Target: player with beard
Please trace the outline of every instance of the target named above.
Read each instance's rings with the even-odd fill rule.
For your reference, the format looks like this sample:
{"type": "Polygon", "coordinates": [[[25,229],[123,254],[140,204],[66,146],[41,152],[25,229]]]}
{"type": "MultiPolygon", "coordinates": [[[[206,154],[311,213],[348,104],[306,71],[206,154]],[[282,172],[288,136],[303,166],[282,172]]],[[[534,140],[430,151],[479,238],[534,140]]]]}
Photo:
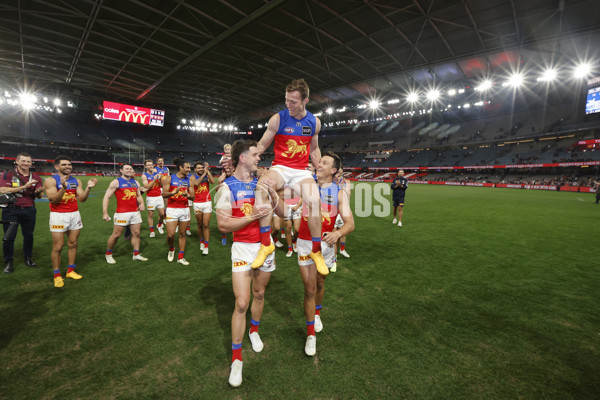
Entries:
{"type": "Polygon", "coordinates": [[[83,225],[77,203],[86,201],[92,188],[97,184],[97,178],[91,178],[83,190],[81,181],[77,178],[71,176],[72,168],[72,163],[70,158],[66,156],[58,156],[55,161],[56,174],[44,180],[44,189],[50,205],[50,217],[49,222],[53,243],[51,255],[55,287],[64,287],[64,282],[60,272],[61,258],[61,252],[64,246],[64,238],[66,232],[68,245],[68,267],[66,278],[78,280],[83,277],[75,272],[78,238],[83,225]]]}

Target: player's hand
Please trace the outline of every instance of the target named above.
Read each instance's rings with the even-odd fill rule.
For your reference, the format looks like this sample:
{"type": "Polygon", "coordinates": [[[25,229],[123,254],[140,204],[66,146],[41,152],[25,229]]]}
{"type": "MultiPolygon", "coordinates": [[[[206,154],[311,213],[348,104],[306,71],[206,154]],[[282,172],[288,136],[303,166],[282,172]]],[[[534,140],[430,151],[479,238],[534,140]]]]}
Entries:
{"type": "Polygon", "coordinates": [[[327,232],[323,234],[322,239],[325,242],[330,246],[332,246],[339,240],[340,236],[339,232],[335,231],[337,232],[327,232]]]}
{"type": "Polygon", "coordinates": [[[252,215],[253,217],[257,218],[257,219],[265,216],[270,214],[273,210],[273,208],[268,204],[255,204],[253,208],[252,215]]]}
{"type": "Polygon", "coordinates": [[[41,193],[44,189],[43,186],[40,186],[35,189],[35,194],[41,193]]]}
{"type": "Polygon", "coordinates": [[[145,206],[143,203],[138,206],[139,211],[145,211],[145,206]]]}
{"type": "Polygon", "coordinates": [[[99,181],[95,178],[90,179],[87,183],[87,188],[93,188],[97,183],[99,181]]]}
{"type": "Polygon", "coordinates": [[[111,218],[107,213],[103,213],[103,220],[107,221],[108,223],[111,219],[111,218]]]}
{"type": "Polygon", "coordinates": [[[205,171],[207,171],[208,173],[209,166],[208,162],[204,162],[204,167],[205,171]]]}

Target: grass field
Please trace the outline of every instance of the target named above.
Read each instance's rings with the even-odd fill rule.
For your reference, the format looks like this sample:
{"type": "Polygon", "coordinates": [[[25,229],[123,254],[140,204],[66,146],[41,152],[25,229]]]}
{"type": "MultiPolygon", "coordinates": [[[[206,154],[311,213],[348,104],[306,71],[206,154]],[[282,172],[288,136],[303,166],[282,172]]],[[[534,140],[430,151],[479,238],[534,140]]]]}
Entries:
{"type": "MultiPolygon", "coordinates": [[[[227,384],[231,355],[230,323],[234,300],[231,287],[230,246],[222,246],[213,217],[210,256],[201,256],[196,235],[188,240],[188,267],[166,262],[167,245],[164,235],[151,240],[144,229],[141,251],[151,260],[145,264],[130,262],[130,243],[120,240],[115,249],[116,266],[105,264],[104,249],[113,224],[101,220],[101,198],[109,180],[102,181],[81,209],[84,225],[79,242],[78,270],[85,278],[79,281],[66,280],[64,289],[53,288],[49,254],[48,204],[38,204],[35,251],[38,269],[26,268],[18,254],[13,275],[0,275],[0,399],[210,398],[229,399],[588,399],[600,398],[600,259],[598,255],[600,208],[590,194],[461,187],[409,186],[403,228],[392,226],[390,217],[356,218],[356,229],[347,242],[351,258],[339,260],[338,272],[328,277],[322,315],[325,330],[317,335],[317,357],[304,356],[305,325],[302,308],[303,288],[296,261],[277,249],[277,268],[267,289],[265,309],[260,330],[266,348],[259,355],[252,352],[247,336],[244,341],[244,382],[235,390],[227,384]]],[[[66,272],[66,248],[61,269],[66,272]]]]}

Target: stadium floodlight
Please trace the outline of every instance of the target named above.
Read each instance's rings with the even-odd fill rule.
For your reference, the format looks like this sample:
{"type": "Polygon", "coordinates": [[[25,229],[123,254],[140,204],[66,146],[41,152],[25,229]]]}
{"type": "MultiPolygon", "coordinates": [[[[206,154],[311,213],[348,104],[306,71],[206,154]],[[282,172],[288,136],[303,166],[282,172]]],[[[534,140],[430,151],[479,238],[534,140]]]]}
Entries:
{"type": "Polygon", "coordinates": [[[55,98],[53,102],[54,105],[58,107],[59,106],[61,105],[61,100],[59,98],[55,98]]]}
{"type": "Polygon", "coordinates": [[[37,100],[36,96],[26,93],[24,93],[20,95],[20,102],[23,109],[28,110],[34,107],[37,100]]]}
{"type": "Polygon", "coordinates": [[[515,88],[519,86],[523,83],[523,77],[520,73],[515,73],[509,77],[507,81],[503,83],[503,86],[511,86],[515,88]]]}
{"type": "Polygon", "coordinates": [[[418,94],[416,92],[412,92],[408,94],[407,98],[406,98],[408,102],[413,103],[417,101],[418,99],[418,94]]]}
{"type": "Polygon", "coordinates": [[[484,80],[480,85],[476,87],[476,90],[481,91],[485,91],[491,88],[492,88],[492,81],[488,80],[484,80]]]}
{"type": "Polygon", "coordinates": [[[333,115],[333,109],[332,107],[328,107],[326,110],[326,113],[331,115],[332,113],[333,115]]]}
{"type": "Polygon", "coordinates": [[[427,99],[434,101],[439,98],[440,93],[438,90],[432,89],[427,94],[427,99]]]}
{"type": "Polygon", "coordinates": [[[588,76],[591,71],[591,65],[587,63],[583,63],[578,65],[575,69],[573,74],[575,78],[584,78],[588,76]]]}
{"type": "Polygon", "coordinates": [[[371,100],[369,103],[369,107],[374,110],[379,108],[380,104],[379,101],[375,100],[371,100]]]}
{"type": "Polygon", "coordinates": [[[449,89],[447,93],[449,96],[453,96],[456,95],[457,91],[454,89],[449,89]]]}
{"type": "Polygon", "coordinates": [[[186,119],[182,119],[181,122],[182,124],[186,124],[187,120],[186,122],[186,119]]]}
{"type": "Polygon", "coordinates": [[[461,89],[460,90],[459,88],[458,93],[461,94],[465,93],[465,89],[463,88],[461,89]]]}
{"type": "Polygon", "coordinates": [[[557,71],[554,69],[549,69],[545,70],[541,76],[537,78],[537,81],[550,82],[556,79],[557,75],[557,71]]]}

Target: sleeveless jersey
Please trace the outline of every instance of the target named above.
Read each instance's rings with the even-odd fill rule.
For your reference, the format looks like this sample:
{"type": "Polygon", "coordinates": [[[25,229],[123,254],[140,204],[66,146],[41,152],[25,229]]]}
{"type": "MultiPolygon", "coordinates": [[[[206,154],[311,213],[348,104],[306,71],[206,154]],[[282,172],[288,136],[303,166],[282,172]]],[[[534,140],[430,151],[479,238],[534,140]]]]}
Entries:
{"type": "Polygon", "coordinates": [[[306,116],[299,120],[294,118],[289,115],[288,109],[279,112],[280,121],[279,128],[274,139],[274,149],[275,157],[272,165],[281,165],[296,169],[306,169],[309,161],[310,149],[310,142],[316,131],[316,119],[313,114],[307,111],[306,116]]]}
{"type": "MultiPolygon", "coordinates": [[[[76,193],[78,185],[77,179],[71,176],[66,183],[66,189],[64,194],[60,203],[56,204],[50,203],[50,210],[53,212],[60,212],[65,213],[78,211],[78,204],[77,197],[76,193]]],[[[58,191],[62,188],[61,179],[60,175],[57,174],[52,176],[56,182],[56,187],[58,191]]]]}
{"type": "Polygon", "coordinates": [[[169,172],[168,167],[164,166],[162,168],[157,166],[155,166],[156,173],[163,176],[168,176],[169,174],[169,172]]]}
{"type": "Polygon", "coordinates": [[[148,172],[144,172],[144,177],[145,175],[148,181],[149,182],[153,182],[149,189],[148,189],[146,193],[147,197],[156,197],[161,196],[161,174],[157,172],[153,174],[149,174],[148,172]]]}
{"type": "MultiPolygon", "coordinates": [[[[332,182],[330,185],[324,188],[320,188],[321,207],[322,219],[322,233],[328,232],[332,232],[333,230],[338,213],[338,195],[341,190],[339,186],[332,182]]],[[[311,240],[311,236],[308,224],[307,208],[303,206],[302,217],[298,234],[298,238],[306,240],[311,240]]]]}
{"type": "MultiPolygon", "coordinates": [[[[179,192],[174,195],[168,198],[167,207],[176,208],[188,208],[188,199],[184,193],[179,192]]],[[[181,178],[183,179],[178,178],[176,174],[172,174],[171,177],[171,181],[169,191],[174,192],[177,188],[182,187],[186,188],[185,193],[190,186],[189,181],[189,177],[181,178]]]]}
{"type": "MultiPolygon", "coordinates": [[[[211,201],[211,195],[210,197],[209,187],[208,176],[205,176],[203,180],[198,184],[194,186],[194,190],[195,194],[194,202],[204,202],[211,201]]],[[[199,175],[194,175],[196,183],[200,177],[199,175]]]]}
{"type": "Polygon", "coordinates": [[[117,206],[116,211],[117,213],[134,212],[138,211],[137,195],[138,187],[137,181],[133,178],[131,178],[128,180],[122,177],[117,178],[118,184],[118,188],[115,192],[115,196],[117,200],[117,206]]]}
{"type": "MultiPolygon", "coordinates": [[[[251,214],[255,203],[255,191],[258,180],[255,178],[250,182],[243,182],[232,176],[223,181],[229,187],[231,194],[232,217],[237,218],[243,218],[251,214]]],[[[258,220],[256,220],[237,231],[233,232],[233,238],[234,242],[238,242],[255,243],[260,242],[260,228],[258,220]]]]}

